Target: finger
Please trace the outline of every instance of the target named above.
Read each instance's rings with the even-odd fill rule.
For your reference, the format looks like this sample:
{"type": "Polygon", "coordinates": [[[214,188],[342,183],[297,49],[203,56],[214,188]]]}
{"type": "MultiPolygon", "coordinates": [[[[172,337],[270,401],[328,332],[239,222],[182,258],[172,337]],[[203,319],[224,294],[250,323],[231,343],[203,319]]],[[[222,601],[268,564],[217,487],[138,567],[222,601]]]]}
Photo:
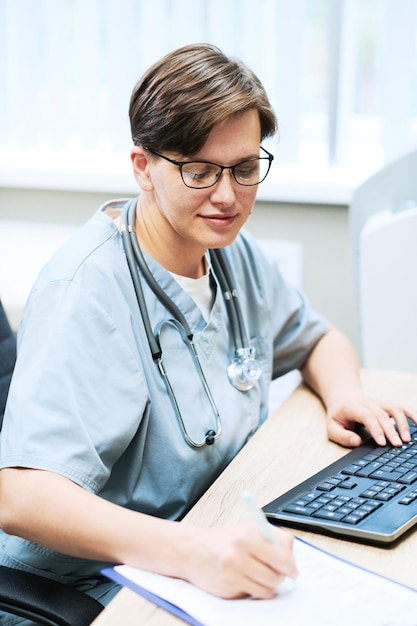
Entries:
{"type": "Polygon", "coordinates": [[[252,558],[246,571],[247,583],[246,591],[255,598],[272,598],[276,593],[277,589],[286,579],[290,579],[294,580],[298,575],[298,571],[295,564],[295,560],[292,551],[288,550],[288,546],[282,545],[269,544],[269,554],[270,562],[267,563],[259,559],[259,553],[252,558]]]}
{"type": "Polygon", "coordinates": [[[397,424],[400,434],[405,431],[409,431],[410,426],[409,421],[410,420],[416,424],[417,424],[417,411],[406,406],[389,405],[391,406],[385,407],[385,409],[393,418],[397,424]]]}
{"type": "Polygon", "coordinates": [[[404,412],[416,425],[417,423],[417,410],[415,410],[409,407],[403,407],[404,412]]]}
{"type": "Polygon", "coordinates": [[[249,595],[261,599],[271,598],[275,595],[277,586],[287,577],[282,573],[277,572],[254,558],[246,571],[246,579],[244,584],[245,592],[249,595]]]}
{"type": "Polygon", "coordinates": [[[252,558],[258,562],[258,568],[254,571],[259,572],[256,577],[259,577],[262,572],[265,578],[258,579],[264,581],[266,585],[272,586],[276,585],[276,576],[280,576],[294,578],[298,577],[298,571],[293,550],[289,545],[281,541],[277,544],[265,541],[265,539],[262,539],[263,547],[257,547],[256,552],[251,553],[252,558]]]}
{"type": "Polygon", "coordinates": [[[387,441],[396,447],[402,446],[402,441],[389,414],[385,410],[378,408],[375,413],[364,419],[364,424],[371,436],[379,446],[383,446],[387,445],[387,441]]]}
{"type": "Polygon", "coordinates": [[[333,419],[329,420],[327,428],[328,438],[333,441],[345,447],[354,448],[360,446],[363,442],[363,441],[359,434],[355,432],[339,422],[333,419]]]}
{"type": "Polygon", "coordinates": [[[277,537],[278,537],[277,549],[276,551],[277,555],[272,565],[276,573],[292,579],[298,578],[298,570],[293,549],[294,536],[289,532],[281,529],[274,529],[277,537]],[[277,566],[274,564],[276,563],[280,564],[277,566]]]}
{"type": "Polygon", "coordinates": [[[281,528],[268,524],[271,535],[271,540],[267,541],[260,532],[258,527],[256,527],[256,536],[255,540],[251,545],[249,554],[255,564],[254,569],[249,570],[249,577],[259,581],[270,587],[275,587],[277,583],[277,576],[295,578],[298,576],[298,572],[293,549],[294,537],[292,533],[281,528]]]}
{"type": "Polygon", "coordinates": [[[398,432],[400,437],[403,442],[409,442],[411,439],[410,429],[408,421],[407,416],[402,408],[398,407],[394,407],[390,406],[392,407],[386,409],[387,413],[392,417],[395,422],[397,426],[398,432]]]}

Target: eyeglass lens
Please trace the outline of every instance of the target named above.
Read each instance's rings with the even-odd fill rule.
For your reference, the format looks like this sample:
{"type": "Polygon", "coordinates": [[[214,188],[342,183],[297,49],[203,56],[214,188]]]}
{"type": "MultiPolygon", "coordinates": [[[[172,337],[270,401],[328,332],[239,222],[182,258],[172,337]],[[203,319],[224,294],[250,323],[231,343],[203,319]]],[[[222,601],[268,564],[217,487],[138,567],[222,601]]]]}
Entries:
{"type": "MultiPolygon", "coordinates": [[[[200,162],[190,162],[182,165],[181,171],[183,180],[186,185],[193,188],[202,188],[211,186],[215,184],[219,178],[222,172],[222,168],[215,164],[200,162]]],[[[240,185],[249,186],[256,185],[263,181],[269,170],[270,166],[270,162],[268,158],[260,158],[244,161],[236,165],[231,168],[234,178],[240,185]]]]}

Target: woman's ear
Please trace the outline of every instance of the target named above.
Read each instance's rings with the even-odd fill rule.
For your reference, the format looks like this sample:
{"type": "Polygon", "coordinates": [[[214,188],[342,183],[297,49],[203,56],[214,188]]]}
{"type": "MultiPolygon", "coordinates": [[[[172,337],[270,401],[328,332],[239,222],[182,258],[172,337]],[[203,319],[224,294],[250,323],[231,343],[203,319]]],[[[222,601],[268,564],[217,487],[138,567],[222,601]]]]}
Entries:
{"type": "Polygon", "coordinates": [[[148,163],[149,165],[149,152],[140,146],[135,146],[131,149],[130,156],[132,161],[134,176],[140,188],[144,191],[149,191],[153,189],[152,181],[149,172],[148,163]]]}

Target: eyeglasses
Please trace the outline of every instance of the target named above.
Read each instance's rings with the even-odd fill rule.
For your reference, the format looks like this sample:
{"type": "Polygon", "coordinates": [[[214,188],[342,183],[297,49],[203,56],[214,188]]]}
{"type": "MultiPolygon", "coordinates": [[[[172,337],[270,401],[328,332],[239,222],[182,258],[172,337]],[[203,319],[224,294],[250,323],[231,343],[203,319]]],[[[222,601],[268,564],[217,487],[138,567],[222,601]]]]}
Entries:
{"type": "Polygon", "coordinates": [[[224,166],[210,162],[204,161],[178,161],[170,158],[148,147],[146,149],[151,153],[162,158],[171,163],[179,167],[182,179],[185,185],[190,188],[197,189],[204,189],[214,186],[219,180],[222,174],[225,169],[230,169],[234,178],[239,185],[246,186],[254,186],[260,184],[266,177],[269,172],[274,156],[261,146],[260,147],[267,156],[263,157],[254,157],[240,162],[231,166],[224,166]]]}

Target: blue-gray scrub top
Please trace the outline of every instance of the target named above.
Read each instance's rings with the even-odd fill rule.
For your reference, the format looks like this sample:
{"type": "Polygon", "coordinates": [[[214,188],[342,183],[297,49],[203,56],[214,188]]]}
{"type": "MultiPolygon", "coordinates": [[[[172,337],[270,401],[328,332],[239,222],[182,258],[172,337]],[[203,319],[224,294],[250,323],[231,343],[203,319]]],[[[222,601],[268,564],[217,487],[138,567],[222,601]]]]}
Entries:
{"type": "MultiPolygon", "coordinates": [[[[166,270],[147,255],[149,267],[164,291],[180,308],[191,326],[204,373],[222,419],[222,435],[213,445],[195,449],[186,444],[158,368],[152,360],[118,228],[105,209],[117,207],[117,202],[101,208],[55,255],[41,272],[28,300],[19,329],[18,357],[1,434],[1,467],[23,467],[43,469],[61,474],[88,490],[119,505],[166,519],[180,519],[227,465],[266,418],[270,379],[302,366],[315,344],[327,329],[327,322],[311,309],[305,297],[284,279],[274,264],[263,255],[248,234],[243,232],[223,253],[234,278],[245,323],[263,369],[258,385],[241,393],[230,384],[226,371],[235,349],[224,300],[218,286],[208,324],[193,301],[166,270]]],[[[209,428],[216,428],[214,416],[185,344],[171,325],[164,325],[161,335],[164,360],[187,430],[196,442],[202,439],[209,428]]],[[[58,554],[30,542],[2,533],[0,561],[16,567],[45,571],[48,575],[69,582],[96,575],[104,564],[58,554]]],[[[152,328],[172,316],[142,282],[152,328]]]]}

